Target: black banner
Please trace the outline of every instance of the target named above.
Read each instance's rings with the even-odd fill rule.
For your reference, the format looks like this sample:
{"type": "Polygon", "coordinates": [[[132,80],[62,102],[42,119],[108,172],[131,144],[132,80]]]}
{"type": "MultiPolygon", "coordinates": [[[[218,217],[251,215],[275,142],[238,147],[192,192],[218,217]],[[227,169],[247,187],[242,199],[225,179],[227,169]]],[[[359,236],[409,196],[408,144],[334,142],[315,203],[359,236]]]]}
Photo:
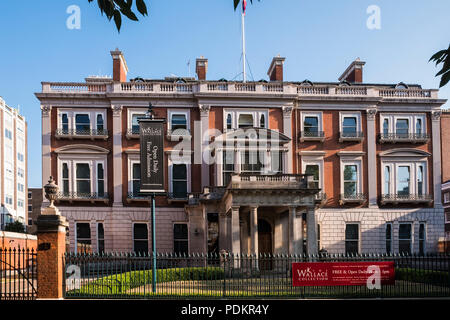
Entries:
{"type": "Polygon", "coordinates": [[[164,187],[164,127],[163,129],[164,119],[148,119],[144,118],[139,120],[140,130],[140,152],[141,174],[141,180],[140,193],[161,193],[165,192],[164,187]]]}

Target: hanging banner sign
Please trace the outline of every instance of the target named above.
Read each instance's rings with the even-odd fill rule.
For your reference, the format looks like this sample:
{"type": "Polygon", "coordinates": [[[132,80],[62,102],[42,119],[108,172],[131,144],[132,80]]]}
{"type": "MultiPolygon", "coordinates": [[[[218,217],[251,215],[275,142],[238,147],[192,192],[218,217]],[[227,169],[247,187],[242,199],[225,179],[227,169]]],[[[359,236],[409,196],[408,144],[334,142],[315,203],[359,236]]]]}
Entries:
{"type": "Polygon", "coordinates": [[[395,284],[395,277],[394,262],[324,262],[320,263],[292,263],[293,286],[338,286],[365,285],[378,281],[382,285],[391,285],[395,284]]]}
{"type": "Polygon", "coordinates": [[[164,193],[164,126],[163,128],[164,119],[148,119],[144,118],[139,120],[140,132],[140,153],[141,175],[140,193],[164,193]]]}

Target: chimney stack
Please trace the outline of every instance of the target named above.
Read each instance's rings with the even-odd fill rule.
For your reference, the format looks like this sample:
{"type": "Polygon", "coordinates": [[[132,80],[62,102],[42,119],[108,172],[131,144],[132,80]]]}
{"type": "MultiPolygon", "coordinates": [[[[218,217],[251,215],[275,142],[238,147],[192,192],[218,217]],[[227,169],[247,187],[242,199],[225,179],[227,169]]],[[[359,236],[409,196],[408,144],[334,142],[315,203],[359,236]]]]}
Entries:
{"type": "Polygon", "coordinates": [[[208,59],[205,59],[202,55],[201,57],[196,59],[196,73],[199,81],[200,80],[206,80],[206,77],[208,65],[208,59]]]}
{"type": "Polygon", "coordinates": [[[339,78],[339,81],[346,81],[350,83],[362,83],[363,81],[363,67],[365,64],[365,62],[360,60],[360,58],[357,58],[356,60],[352,62],[349,66],[339,78]]]}
{"type": "Polygon", "coordinates": [[[118,49],[117,50],[117,47],[115,51],[111,51],[111,55],[113,59],[113,81],[118,82],[125,82],[127,81],[127,77],[128,69],[125,59],[122,52],[118,49]]]}
{"type": "Polygon", "coordinates": [[[274,57],[269,68],[268,73],[267,73],[270,79],[270,81],[283,81],[283,66],[285,59],[284,57],[280,57],[280,55],[276,56],[278,57],[274,57]]]}

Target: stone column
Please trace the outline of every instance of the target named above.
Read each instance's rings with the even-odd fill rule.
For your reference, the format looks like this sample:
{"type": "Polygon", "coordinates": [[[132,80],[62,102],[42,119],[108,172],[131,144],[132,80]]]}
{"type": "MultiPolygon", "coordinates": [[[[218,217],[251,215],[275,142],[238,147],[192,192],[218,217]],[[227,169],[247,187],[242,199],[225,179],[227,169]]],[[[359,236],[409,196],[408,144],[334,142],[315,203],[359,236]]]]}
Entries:
{"type": "Polygon", "coordinates": [[[200,133],[201,137],[201,151],[202,155],[201,168],[201,177],[202,189],[210,185],[209,176],[209,163],[205,162],[204,155],[205,150],[209,144],[209,136],[208,132],[209,128],[209,119],[210,105],[200,105],[199,108],[200,109],[201,127],[200,133]]]}
{"type": "Polygon", "coordinates": [[[296,207],[289,207],[289,254],[302,254],[303,249],[302,214],[298,211],[296,207]]]}
{"type": "Polygon", "coordinates": [[[434,208],[442,208],[441,193],[441,178],[442,180],[441,171],[441,141],[440,136],[441,132],[440,125],[441,111],[437,110],[432,112],[432,144],[433,178],[433,182],[434,188],[433,192],[434,196],[434,208]]]}
{"type": "MultiPolygon", "coordinates": [[[[234,257],[240,257],[241,250],[240,245],[240,232],[239,211],[240,206],[234,206],[233,208],[232,206],[231,219],[231,240],[232,242],[231,251],[234,257]]],[[[235,261],[234,265],[235,267],[239,267],[239,259],[241,258],[236,258],[235,261]]]]}
{"type": "Polygon", "coordinates": [[[284,166],[284,172],[287,173],[293,173],[293,166],[292,151],[294,147],[293,141],[294,137],[293,133],[292,132],[292,118],[293,104],[288,104],[290,105],[283,106],[283,133],[287,136],[292,139],[289,145],[289,148],[285,156],[288,159],[284,161],[287,163],[287,166],[284,166]]]}
{"type": "Polygon", "coordinates": [[[369,208],[378,208],[377,199],[377,181],[376,158],[376,129],[375,127],[377,110],[374,108],[367,110],[367,142],[368,150],[367,154],[368,176],[368,192],[369,208]]]}
{"type": "Polygon", "coordinates": [[[251,249],[251,254],[256,254],[257,256],[259,252],[258,245],[258,215],[257,210],[258,212],[258,207],[255,206],[250,208],[250,228],[251,246],[250,251],[251,249]]]}
{"type": "Polygon", "coordinates": [[[65,246],[66,228],[68,224],[65,217],[61,216],[57,208],[46,207],[42,209],[41,214],[36,221],[37,227],[38,248],[37,255],[37,260],[38,270],[37,274],[38,290],[37,288],[38,299],[62,299],[64,294],[63,290],[64,286],[64,262],[65,246]]]}
{"type": "Polygon", "coordinates": [[[226,213],[221,212],[220,214],[219,212],[219,250],[227,250],[229,249],[227,243],[228,240],[227,229],[228,231],[227,224],[228,221],[226,213]]]}
{"type": "Polygon", "coordinates": [[[315,208],[313,207],[308,207],[307,210],[307,246],[308,254],[318,254],[317,241],[316,223],[315,216],[315,208]]]}
{"type": "Polygon", "coordinates": [[[113,186],[114,194],[113,207],[123,207],[122,196],[122,133],[122,109],[123,109],[121,105],[112,105],[113,117],[113,126],[112,130],[113,138],[113,186]]]}
{"type": "MultiPolygon", "coordinates": [[[[49,105],[41,105],[42,123],[42,186],[46,185],[48,177],[52,175],[51,170],[51,129],[52,131],[51,124],[51,115],[52,107],[49,105]]],[[[43,201],[43,205],[46,206],[48,205],[49,201],[44,197],[43,201]]]]}

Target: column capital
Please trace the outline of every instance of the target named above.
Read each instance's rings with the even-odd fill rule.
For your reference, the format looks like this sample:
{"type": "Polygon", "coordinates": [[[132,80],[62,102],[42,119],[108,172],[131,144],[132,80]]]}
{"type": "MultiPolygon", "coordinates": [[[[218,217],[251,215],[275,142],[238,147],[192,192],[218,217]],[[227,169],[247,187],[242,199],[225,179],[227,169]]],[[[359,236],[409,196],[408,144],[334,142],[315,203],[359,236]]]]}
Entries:
{"type": "Polygon", "coordinates": [[[42,115],[43,117],[47,117],[50,116],[51,110],[52,110],[52,106],[50,105],[41,105],[41,109],[42,115]]]}
{"type": "Polygon", "coordinates": [[[233,206],[231,207],[232,211],[239,211],[240,207],[241,206],[233,206]]]}
{"type": "Polygon", "coordinates": [[[289,105],[284,105],[282,108],[283,113],[283,117],[291,117],[292,113],[294,107],[293,104],[287,104],[289,105]]]}
{"type": "Polygon", "coordinates": [[[367,115],[367,119],[370,120],[375,120],[377,112],[378,112],[376,108],[371,108],[366,110],[367,115]]]}
{"type": "Polygon", "coordinates": [[[123,107],[122,105],[112,105],[111,107],[113,112],[113,116],[116,117],[120,117],[122,113],[123,107]]]}
{"type": "Polygon", "coordinates": [[[199,104],[200,115],[204,117],[207,116],[209,116],[209,111],[210,113],[211,106],[206,104],[199,104]]]}
{"type": "Polygon", "coordinates": [[[442,112],[443,111],[437,110],[436,111],[432,111],[431,114],[432,121],[440,121],[441,116],[442,112]]]}

